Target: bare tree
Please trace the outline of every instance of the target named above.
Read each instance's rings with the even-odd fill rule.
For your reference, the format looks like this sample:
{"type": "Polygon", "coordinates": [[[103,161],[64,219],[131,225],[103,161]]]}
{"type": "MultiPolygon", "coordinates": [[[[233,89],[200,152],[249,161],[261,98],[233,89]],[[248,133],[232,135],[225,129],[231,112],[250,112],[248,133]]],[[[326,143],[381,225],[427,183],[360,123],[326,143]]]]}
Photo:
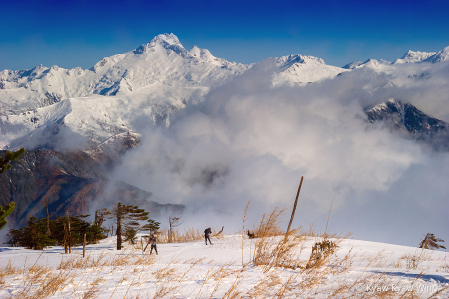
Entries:
{"type": "Polygon", "coordinates": [[[173,229],[176,227],[180,226],[184,221],[183,219],[181,222],[181,218],[183,217],[170,216],[169,219],[169,226],[168,241],[171,242],[173,241],[173,229]]]}

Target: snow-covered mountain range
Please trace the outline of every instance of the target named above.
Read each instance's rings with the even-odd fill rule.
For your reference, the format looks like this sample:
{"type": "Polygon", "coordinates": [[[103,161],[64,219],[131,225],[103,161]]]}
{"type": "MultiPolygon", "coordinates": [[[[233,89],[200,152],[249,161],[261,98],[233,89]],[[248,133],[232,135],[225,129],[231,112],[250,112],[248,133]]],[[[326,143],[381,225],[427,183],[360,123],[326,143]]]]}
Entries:
{"type": "Polygon", "coordinates": [[[14,148],[19,146],[57,148],[57,144],[62,144],[61,135],[55,139],[55,132],[70,131],[73,140],[78,144],[85,142],[87,147],[96,147],[125,135],[136,134],[139,126],[164,122],[165,126],[170,124],[170,113],[184,108],[187,103],[198,103],[203,101],[211,89],[227,83],[250,70],[262,70],[272,77],[272,88],[283,86],[299,86],[334,78],[342,73],[365,67],[382,73],[384,67],[393,67],[400,64],[435,63],[448,60],[449,47],[435,53],[416,52],[408,51],[404,56],[392,63],[370,59],[363,63],[356,62],[340,67],[326,65],[322,59],[313,56],[293,55],[266,59],[256,64],[248,65],[230,62],[213,56],[209,51],[195,46],[188,51],[182,45],[174,34],[162,34],[155,37],[150,43],[142,45],[133,51],[104,58],[88,70],[77,68],[68,70],[54,66],[49,68],[41,65],[29,70],[10,71],[4,70],[0,72],[0,149],[14,148]]]}
{"type": "Polygon", "coordinates": [[[174,34],[161,34],[153,39],[150,43],[142,45],[133,51],[104,58],[88,70],[77,68],[68,70],[54,66],[48,68],[41,65],[31,70],[10,71],[6,69],[0,73],[0,132],[2,136],[0,147],[4,149],[25,146],[29,148],[54,148],[59,149],[76,145],[85,149],[94,149],[106,144],[122,143],[130,136],[138,140],[138,127],[161,123],[169,126],[171,113],[184,108],[187,103],[203,102],[210,89],[223,85],[250,70],[267,73],[271,78],[272,89],[284,86],[299,86],[334,78],[343,73],[363,67],[382,72],[399,64],[436,63],[448,59],[449,47],[435,53],[418,52],[408,51],[404,56],[392,63],[387,61],[370,59],[363,63],[355,62],[347,65],[342,68],[326,65],[322,59],[298,54],[266,59],[256,64],[248,65],[234,63],[215,57],[207,50],[195,46],[189,51],[185,49],[174,34]]]}
{"type": "Polygon", "coordinates": [[[413,51],[409,50],[400,58],[392,62],[381,59],[379,60],[373,59],[369,59],[364,62],[358,61],[352,62],[342,67],[345,69],[353,69],[359,67],[367,66],[390,65],[398,64],[415,63],[427,62],[434,63],[442,61],[445,61],[449,59],[449,46],[437,52],[427,52],[413,51]]]}

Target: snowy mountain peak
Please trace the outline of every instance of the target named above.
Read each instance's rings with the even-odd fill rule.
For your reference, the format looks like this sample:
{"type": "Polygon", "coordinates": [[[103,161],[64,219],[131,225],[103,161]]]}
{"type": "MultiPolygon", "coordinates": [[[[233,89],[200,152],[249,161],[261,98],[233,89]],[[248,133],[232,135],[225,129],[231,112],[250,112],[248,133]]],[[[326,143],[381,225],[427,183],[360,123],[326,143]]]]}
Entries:
{"type": "Polygon", "coordinates": [[[437,62],[449,60],[449,46],[441,50],[437,53],[431,56],[424,60],[422,61],[426,62],[437,63],[437,62]]]}
{"type": "Polygon", "coordinates": [[[312,56],[301,55],[299,54],[295,54],[269,59],[274,63],[275,69],[275,73],[273,76],[273,85],[274,87],[286,84],[290,85],[311,83],[325,79],[334,77],[345,70],[340,68],[326,65],[323,59],[312,56]]]}
{"type": "Polygon", "coordinates": [[[410,50],[401,57],[401,58],[396,60],[394,63],[396,64],[411,63],[415,63],[420,62],[426,59],[431,56],[437,54],[434,52],[428,52],[412,51],[410,50]]]}
{"type": "Polygon", "coordinates": [[[413,138],[417,140],[423,141],[432,147],[437,150],[441,149],[445,150],[449,149],[449,124],[443,121],[429,116],[424,113],[411,104],[393,98],[372,107],[366,107],[364,110],[368,117],[368,121],[372,123],[379,121],[382,121],[393,130],[399,130],[410,133],[413,138]]]}
{"type": "Polygon", "coordinates": [[[369,59],[364,62],[363,61],[363,65],[377,66],[380,65],[388,65],[393,64],[390,62],[382,59],[378,60],[374,59],[369,59]]]}
{"type": "Polygon", "coordinates": [[[364,63],[361,61],[356,61],[354,62],[349,63],[342,67],[344,69],[352,69],[356,68],[364,63]]]}
{"type": "Polygon", "coordinates": [[[355,69],[361,67],[377,68],[380,66],[389,65],[393,64],[392,62],[381,59],[380,60],[372,59],[367,59],[365,62],[357,61],[347,64],[341,68],[346,69],[350,70],[355,69]]]}
{"type": "Polygon", "coordinates": [[[195,45],[192,48],[189,52],[191,55],[197,58],[200,58],[204,60],[209,61],[217,59],[216,57],[211,54],[209,50],[200,48],[195,45]]]}
{"type": "Polygon", "coordinates": [[[293,54],[293,55],[284,56],[277,58],[275,58],[275,63],[280,67],[281,71],[283,71],[291,67],[296,64],[308,64],[308,62],[313,62],[314,64],[318,64],[325,65],[325,63],[323,59],[316,57],[297,54],[293,54]]]}
{"type": "Polygon", "coordinates": [[[151,42],[146,44],[142,45],[134,51],[134,54],[142,54],[152,52],[157,46],[161,46],[161,47],[175,52],[182,55],[186,54],[187,52],[183,46],[180,42],[177,36],[172,33],[169,34],[165,33],[166,34],[161,34],[153,38],[151,42]]]}
{"type": "Polygon", "coordinates": [[[196,57],[200,57],[201,53],[201,50],[203,49],[201,49],[195,45],[194,45],[189,52],[192,56],[196,57]]]}
{"type": "Polygon", "coordinates": [[[163,45],[165,44],[172,45],[176,45],[182,47],[183,47],[179,40],[177,36],[172,33],[169,34],[165,33],[164,34],[160,34],[153,38],[150,44],[154,44],[152,45],[159,44],[163,45]]]}

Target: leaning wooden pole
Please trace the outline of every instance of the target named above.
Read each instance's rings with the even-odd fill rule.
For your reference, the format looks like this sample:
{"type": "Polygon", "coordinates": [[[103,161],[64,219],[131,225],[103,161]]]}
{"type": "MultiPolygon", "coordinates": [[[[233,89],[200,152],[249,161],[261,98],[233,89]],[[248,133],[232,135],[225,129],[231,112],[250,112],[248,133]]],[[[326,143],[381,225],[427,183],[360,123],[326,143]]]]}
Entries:
{"type": "Polygon", "coordinates": [[[303,177],[302,175],[301,179],[297,193],[295,201],[292,212],[290,221],[285,235],[285,238],[287,238],[290,231],[290,229],[292,224],[296,209],[297,205],[298,199],[300,192],[303,181],[303,177]]]}
{"type": "Polygon", "coordinates": [[[71,227],[70,223],[70,219],[68,210],[66,210],[67,219],[68,223],[68,242],[69,250],[69,254],[71,254],[72,244],[71,227]]]}
{"type": "Polygon", "coordinates": [[[47,229],[46,233],[49,237],[50,233],[51,235],[50,226],[49,212],[48,205],[48,199],[45,200],[46,204],[46,223],[47,229]]]}

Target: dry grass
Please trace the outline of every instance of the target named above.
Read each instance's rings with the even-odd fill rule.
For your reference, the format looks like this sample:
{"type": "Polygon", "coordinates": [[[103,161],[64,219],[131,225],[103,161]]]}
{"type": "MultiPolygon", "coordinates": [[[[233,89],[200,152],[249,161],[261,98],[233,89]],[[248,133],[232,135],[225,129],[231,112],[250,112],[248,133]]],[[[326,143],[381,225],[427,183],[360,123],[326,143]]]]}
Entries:
{"type": "Polygon", "coordinates": [[[59,291],[63,289],[67,284],[73,280],[73,272],[69,270],[55,272],[50,268],[35,265],[25,271],[24,276],[21,282],[11,294],[10,298],[32,298],[36,299],[45,298],[54,295],[59,291]]]}
{"type": "Polygon", "coordinates": [[[201,231],[197,229],[191,228],[186,228],[182,233],[178,230],[173,230],[172,235],[171,242],[169,242],[168,231],[164,230],[162,230],[157,233],[157,237],[158,243],[179,243],[192,242],[202,240],[204,239],[204,233],[201,231]]]}
{"type": "MultiPolygon", "coordinates": [[[[5,284],[5,277],[12,275],[13,275],[24,272],[21,269],[13,266],[11,260],[9,260],[6,266],[0,269],[0,285],[3,285],[5,284]]],[[[0,286],[1,289],[2,286],[0,286]]]]}
{"type": "MultiPolygon", "coordinates": [[[[204,232],[201,230],[193,228],[188,228],[181,231],[175,229],[173,230],[171,239],[169,239],[167,230],[162,230],[157,233],[157,239],[158,243],[162,244],[171,243],[182,243],[199,241],[204,240],[204,232]]],[[[223,238],[223,234],[220,232],[222,228],[218,229],[214,228],[211,237],[219,240],[223,238]]]]}
{"type": "Polygon", "coordinates": [[[91,283],[90,284],[87,289],[81,296],[80,298],[83,299],[93,299],[98,298],[99,294],[100,296],[101,284],[105,281],[102,277],[98,277],[91,283]]]}
{"type": "Polygon", "coordinates": [[[418,249],[413,252],[412,252],[402,255],[400,259],[405,261],[406,267],[406,269],[416,270],[418,267],[418,265],[424,261],[427,261],[431,259],[431,252],[430,250],[422,249],[418,249]]]}

